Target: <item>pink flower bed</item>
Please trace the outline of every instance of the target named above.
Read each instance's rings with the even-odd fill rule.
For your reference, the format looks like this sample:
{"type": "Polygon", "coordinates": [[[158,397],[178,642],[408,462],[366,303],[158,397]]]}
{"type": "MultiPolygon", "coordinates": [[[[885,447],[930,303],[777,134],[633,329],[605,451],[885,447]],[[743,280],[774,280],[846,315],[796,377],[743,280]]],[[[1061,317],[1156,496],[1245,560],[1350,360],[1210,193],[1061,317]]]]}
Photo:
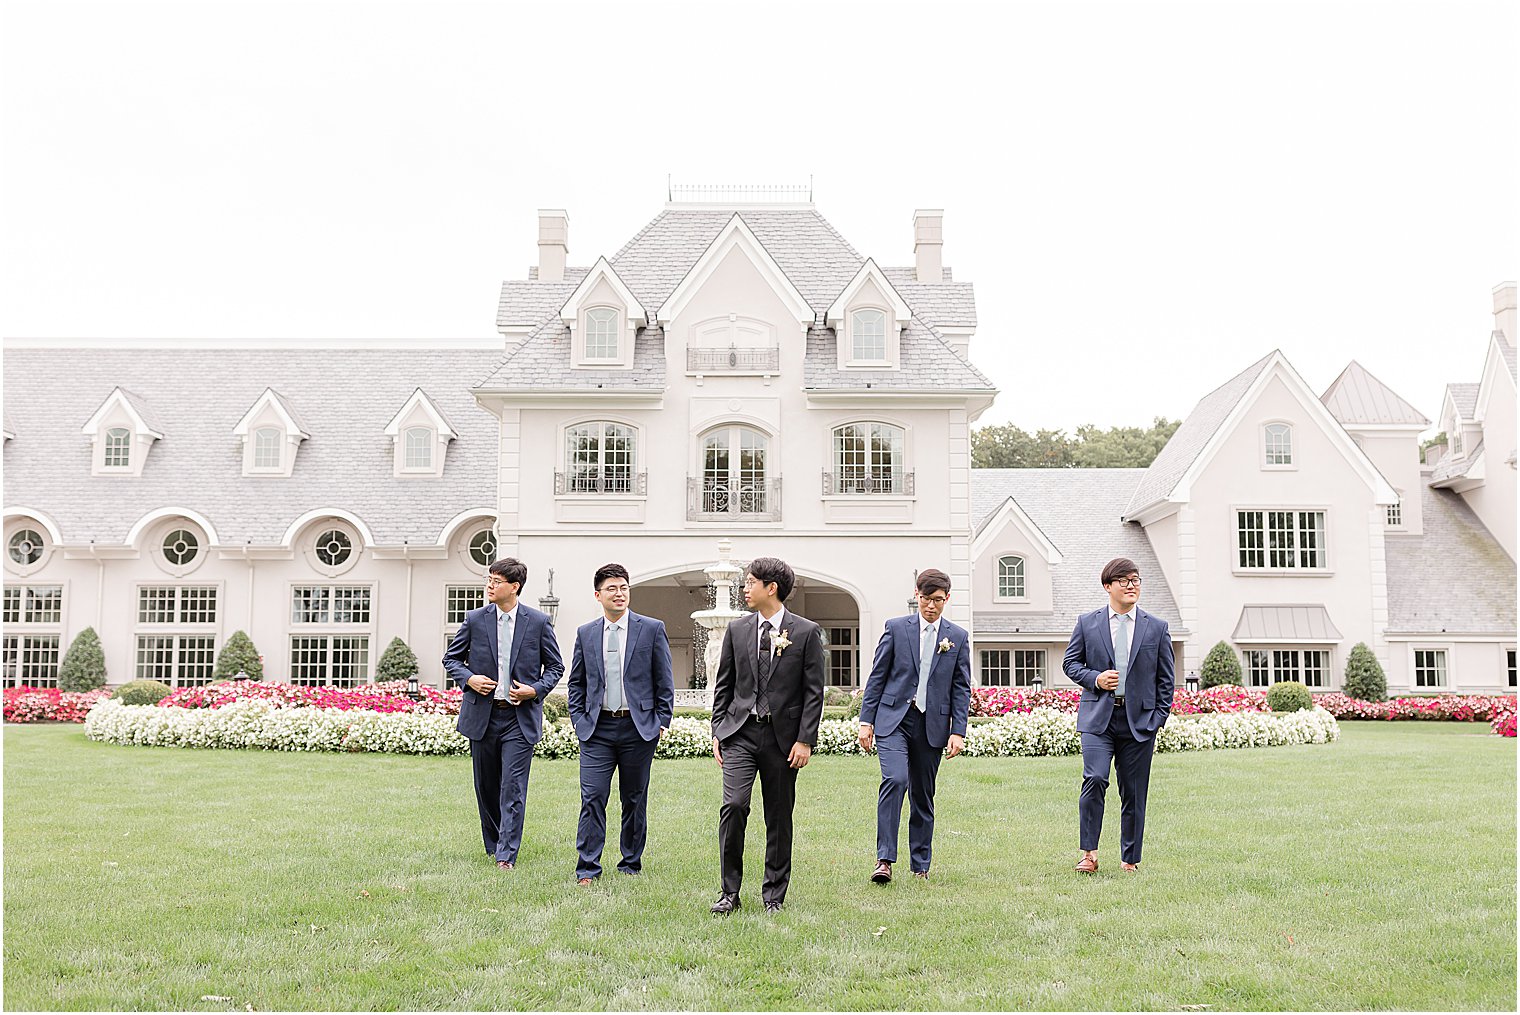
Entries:
{"type": "MultiPolygon", "coordinates": [[[[1049,708],[1068,713],[1077,713],[1081,694],[1080,687],[1035,690],[1024,688],[973,688],[970,714],[974,716],[999,716],[1007,714],[1028,712],[1037,707],[1049,708]]],[[[1179,715],[1214,713],[1269,712],[1264,691],[1250,691],[1235,685],[1223,685],[1203,691],[1176,690],[1174,694],[1173,713],[1179,715]]]]}
{"type": "Polygon", "coordinates": [[[389,713],[407,712],[429,714],[458,715],[462,693],[459,689],[439,690],[425,686],[420,688],[422,698],[419,702],[407,695],[405,681],[391,681],[346,688],[319,686],[313,687],[243,680],[177,690],[156,703],[161,707],[200,708],[217,708],[239,700],[255,699],[267,701],[282,707],[312,707],[343,710],[363,709],[389,713]]]}
{"type": "Polygon", "coordinates": [[[95,704],[109,697],[112,692],[106,689],[84,692],[61,692],[55,688],[39,688],[22,686],[4,689],[3,721],[13,723],[58,722],[83,723],[87,712],[95,704]]]}
{"type": "Polygon", "coordinates": [[[1504,737],[1516,737],[1516,711],[1512,707],[1508,710],[1496,711],[1490,720],[1490,724],[1494,734],[1504,737]]]}
{"type": "Polygon", "coordinates": [[[1403,697],[1380,703],[1358,700],[1337,692],[1315,695],[1315,702],[1338,719],[1478,721],[1490,721],[1505,713],[1513,715],[1516,709],[1516,696],[1455,695],[1451,694],[1428,697],[1403,697]]]}

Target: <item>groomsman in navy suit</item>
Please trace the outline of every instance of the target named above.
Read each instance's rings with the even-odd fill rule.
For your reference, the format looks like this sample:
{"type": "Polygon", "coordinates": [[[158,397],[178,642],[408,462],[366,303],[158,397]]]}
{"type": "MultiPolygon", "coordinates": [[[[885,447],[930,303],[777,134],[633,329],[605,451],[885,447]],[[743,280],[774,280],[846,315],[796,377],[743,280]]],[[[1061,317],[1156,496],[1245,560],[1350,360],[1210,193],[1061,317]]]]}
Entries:
{"type": "Polygon", "coordinates": [[[518,601],[527,577],[527,566],[512,557],[491,563],[486,586],[487,606],[469,612],[442,659],[445,671],[464,690],[457,729],[470,740],[475,787],[485,849],[503,871],[513,869],[521,843],[529,774],[534,748],[542,734],[542,701],[563,675],[563,663],[549,616],[518,601]]]}
{"type": "Polygon", "coordinates": [[[577,830],[577,884],[589,885],[602,874],[601,859],[606,837],[606,811],[614,769],[618,775],[621,806],[620,871],[630,875],[640,874],[647,833],[646,802],[651,767],[659,739],[672,720],[674,692],[669,643],[663,622],[629,611],[630,581],[626,568],[611,562],[594,572],[595,596],[605,615],[578,628],[568,685],[569,713],[580,743],[581,807],[577,830]]]}
{"type": "Polygon", "coordinates": [[[918,574],[916,589],[919,612],[888,621],[875,653],[872,669],[863,694],[859,739],[863,751],[877,750],[882,774],[878,800],[877,863],[870,880],[881,885],[890,882],[892,865],[897,861],[898,834],[904,795],[909,799],[910,870],[917,877],[928,879],[932,853],[935,783],[942,756],[951,759],[962,752],[967,728],[971,688],[968,632],[941,616],[952,589],[950,579],[942,570],[926,569],[918,574]]]}
{"type": "Polygon", "coordinates": [[[1148,784],[1156,734],[1170,716],[1174,690],[1174,657],[1168,623],[1138,608],[1141,580],[1136,564],[1127,558],[1115,558],[1105,566],[1100,577],[1110,599],[1106,607],[1079,617],[1063,661],[1067,677],[1082,686],[1077,725],[1080,734],[1084,776],[1079,801],[1079,872],[1094,874],[1111,763],[1117,776],[1121,806],[1120,839],[1121,869],[1135,873],[1141,860],[1148,784]]]}

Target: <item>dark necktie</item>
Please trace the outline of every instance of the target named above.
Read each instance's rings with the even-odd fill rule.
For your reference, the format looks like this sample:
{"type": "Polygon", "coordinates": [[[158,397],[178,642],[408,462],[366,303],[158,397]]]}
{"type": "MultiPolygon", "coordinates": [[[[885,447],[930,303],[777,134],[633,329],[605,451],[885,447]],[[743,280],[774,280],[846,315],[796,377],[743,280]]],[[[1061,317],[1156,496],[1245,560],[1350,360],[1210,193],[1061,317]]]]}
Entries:
{"type": "Polygon", "coordinates": [[[764,716],[769,715],[771,711],[768,699],[768,687],[772,664],[772,641],[771,637],[772,625],[766,620],[761,627],[757,665],[757,687],[756,710],[758,715],[764,716]]]}

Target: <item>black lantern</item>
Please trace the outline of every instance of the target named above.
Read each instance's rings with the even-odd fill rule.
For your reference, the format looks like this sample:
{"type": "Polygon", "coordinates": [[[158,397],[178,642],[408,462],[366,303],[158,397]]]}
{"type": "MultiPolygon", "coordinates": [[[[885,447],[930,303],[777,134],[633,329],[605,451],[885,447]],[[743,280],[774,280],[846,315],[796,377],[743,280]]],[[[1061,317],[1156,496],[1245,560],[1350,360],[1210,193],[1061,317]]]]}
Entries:
{"type": "Polygon", "coordinates": [[[1032,679],[1032,687],[1035,693],[1039,693],[1043,690],[1044,682],[1042,675],[1035,675],[1032,679]]]}
{"type": "Polygon", "coordinates": [[[407,679],[407,695],[415,700],[421,700],[422,696],[419,686],[419,681],[416,673],[411,673],[407,679]]]}
{"type": "Polygon", "coordinates": [[[1200,681],[1196,671],[1190,671],[1185,678],[1186,689],[1190,692],[1195,692],[1199,690],[1200,681]]]}
{"type": "Polygon", "coordinates": [[[540,609],[549,616],[551,624],[555,622],[560,601],[553,593],[554,570],[550,568],[547,573],[547,594],[539,599],[540,609]]]}

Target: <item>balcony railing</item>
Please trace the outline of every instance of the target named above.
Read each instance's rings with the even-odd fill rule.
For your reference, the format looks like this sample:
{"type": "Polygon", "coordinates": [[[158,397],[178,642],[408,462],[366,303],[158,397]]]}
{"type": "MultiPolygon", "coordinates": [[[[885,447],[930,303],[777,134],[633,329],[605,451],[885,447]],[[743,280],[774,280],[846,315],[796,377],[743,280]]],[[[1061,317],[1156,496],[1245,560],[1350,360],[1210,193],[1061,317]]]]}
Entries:
{"type": "Polygon", "coordinates": [[[915,495],[915,473],[907,470],[893,470],[868,473],[864,470],[849,470],[840,472],[823,472],[822,477],[822,492],[823,496],[842,495],[888,495],[911,496],[915,495]]]}
{"type": "Polygon", "coordinates": [[[687,368],[688,372],[709,374],[722,373],[779,373],[779,347],[744,347],[731,346],[727,348],[709,347],[687,347],[687,368]]]}
{"type": "Polygon", "coordinates": [[[733,483],[729,481],[688,477],[687,490],[688,495],[687,520],[781,521],[781,479],[749,483],[733,483]]]}
{"type": "Polygon", "coordinates": [[[558,496],[570,494],[593,494],[645,496],[647,492],[647,473],[642,472],[635,474],[630,471],[613,469],[596,472],[590,471],[570,473],[556,472],[554,480],[554,493],[558,496]]]}

